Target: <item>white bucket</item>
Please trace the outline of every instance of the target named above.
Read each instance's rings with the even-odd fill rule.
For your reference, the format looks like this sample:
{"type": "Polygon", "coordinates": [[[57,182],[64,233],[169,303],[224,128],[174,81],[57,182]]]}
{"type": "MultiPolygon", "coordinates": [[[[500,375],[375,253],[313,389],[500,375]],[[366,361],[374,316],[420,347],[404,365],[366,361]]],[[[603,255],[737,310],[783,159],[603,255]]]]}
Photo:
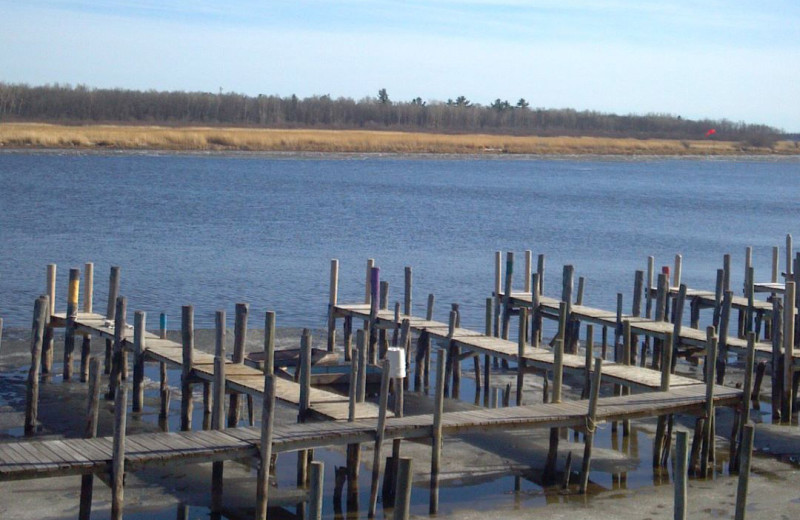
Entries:
{"type": "Polygon", "coordinates": [[[389,347],[386,356],[390,363],[390,372],[389,374],[391,378],[406,378],[406,371],[405,350],[397,347],[389,347]]]}

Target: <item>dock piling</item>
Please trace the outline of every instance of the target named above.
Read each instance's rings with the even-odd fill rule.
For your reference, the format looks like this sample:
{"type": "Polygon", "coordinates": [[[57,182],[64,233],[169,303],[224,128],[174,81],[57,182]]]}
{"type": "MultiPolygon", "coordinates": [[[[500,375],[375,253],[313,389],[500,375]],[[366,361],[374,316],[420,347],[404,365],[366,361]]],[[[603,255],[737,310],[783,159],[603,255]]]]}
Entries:
{"type": "Polygon", "coordinates": [[[181,431],[190,431],[193,408],[192,393],[192,380],[194,341],[194,310],[192,305],[186,305],[182,307],[182,319],[181,323],[182,339],[182,363],[181,386],[181,431]]]}
{"type": "Polygon", "coordinates": [[[31,365],[29,369],[28,376],[26,397],[25,436],[32,436],[36,430],[38,414],[39,386],[40,368],[44,339],[44,335],[49,319],[48,312],[50,299],[46,296],[40,296],[35,302],[32,324],[31,345],[31,365]]]}

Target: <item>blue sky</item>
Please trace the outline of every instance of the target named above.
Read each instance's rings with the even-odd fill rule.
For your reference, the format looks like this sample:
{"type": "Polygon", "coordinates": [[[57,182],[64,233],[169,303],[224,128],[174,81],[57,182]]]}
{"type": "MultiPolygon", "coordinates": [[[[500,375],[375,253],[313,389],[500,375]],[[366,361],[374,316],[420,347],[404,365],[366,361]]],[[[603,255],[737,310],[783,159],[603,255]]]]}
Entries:
{"type": "Polygon", "coordinates": [[[586,109],[620,113],[668,113],[694,119],[708,117],[769,124],[790,131],[800,131],[800,2],[793,1],[573,0],[338,0],[255,1],[113,0],[108,1],[0,0],[0,81],[39,84],[54,82],[137,89],[223,91],[306,96],[317,94],[363,98],[385,87],[393,100],[444,100],[461,95],[484,105],[499,97],[513,102],[524,96],[533,107],[586,109]]]}

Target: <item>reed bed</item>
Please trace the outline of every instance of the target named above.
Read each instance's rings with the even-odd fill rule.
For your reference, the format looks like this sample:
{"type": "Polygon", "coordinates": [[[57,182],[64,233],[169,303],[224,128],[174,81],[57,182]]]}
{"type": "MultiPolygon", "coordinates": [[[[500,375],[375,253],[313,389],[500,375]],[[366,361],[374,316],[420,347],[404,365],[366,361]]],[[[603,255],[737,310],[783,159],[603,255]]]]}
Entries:
{"type": "Polygon", "coordinates": [[[473,134],[458,135],[414,132],[345,130],[184,127],[99,125],[74,126],[32,123],[1,123],[0,128],[0,148],[64,148],[142,150],[203,151],[321,152],[376,153],[497,154],[574,155],[590,154],[607,155],[730,155],[753,154],[800,154],[795,142],[781,141],[770,147],[757,147],[738,142],[717,140],[686,140],[580,137],[550,137],[473,134]]]}

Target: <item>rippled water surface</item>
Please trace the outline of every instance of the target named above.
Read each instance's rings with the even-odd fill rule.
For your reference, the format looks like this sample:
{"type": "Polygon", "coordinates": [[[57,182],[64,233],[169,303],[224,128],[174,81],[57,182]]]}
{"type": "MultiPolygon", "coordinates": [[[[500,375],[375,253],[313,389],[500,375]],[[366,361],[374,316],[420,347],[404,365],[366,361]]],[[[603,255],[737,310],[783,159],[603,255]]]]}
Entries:
{"type": "Polygon", "coordinates": [[[176,326],[181,304],[194,303],[199,327],[213,324],[213,311],[247,300],[255,312],[274,309],[282,326],[322,326],[326,312],[329,260],[341,260],[340,302],[362,298],[365,259],[374,258],[391,285],[390,300],[400,299],[404,265],[414,266],[415,309],[421,313],[428,292],[435,293],[443,317],[446,303],[461,302],[464,324],[481,328],[484,300],[493,288],[493,251],[530,249],[547,255],[546,293],[556,295],[563,263],[574,263],[577,275],[587,277],[586,302],[613,309],[617,291],[630,294],[635,269],[645,269],[647,255],[655,255],[657,264],[670,264],[675,253],[684,254],[684,278],[691,286],[711,288],[724,253],[734,254],[734,284],[741,279],[745,246],[753,245],[758,280],[769,277],[771,246],[783,243],[785,234],[800,232],[800,163],[795,160],[580,159],[576,160],[370,157],[316,157],[39,153],[0,153],[0,312],[10,326],[28,326],[35,297],[44,291],[46,264],[58,263],[59,308],[65,293],[68,268],[94,261],[96,306],[104,310],[109,266],[122,266],[122,294],[129,297],[129,308],[168,313],[176,326]]]}

